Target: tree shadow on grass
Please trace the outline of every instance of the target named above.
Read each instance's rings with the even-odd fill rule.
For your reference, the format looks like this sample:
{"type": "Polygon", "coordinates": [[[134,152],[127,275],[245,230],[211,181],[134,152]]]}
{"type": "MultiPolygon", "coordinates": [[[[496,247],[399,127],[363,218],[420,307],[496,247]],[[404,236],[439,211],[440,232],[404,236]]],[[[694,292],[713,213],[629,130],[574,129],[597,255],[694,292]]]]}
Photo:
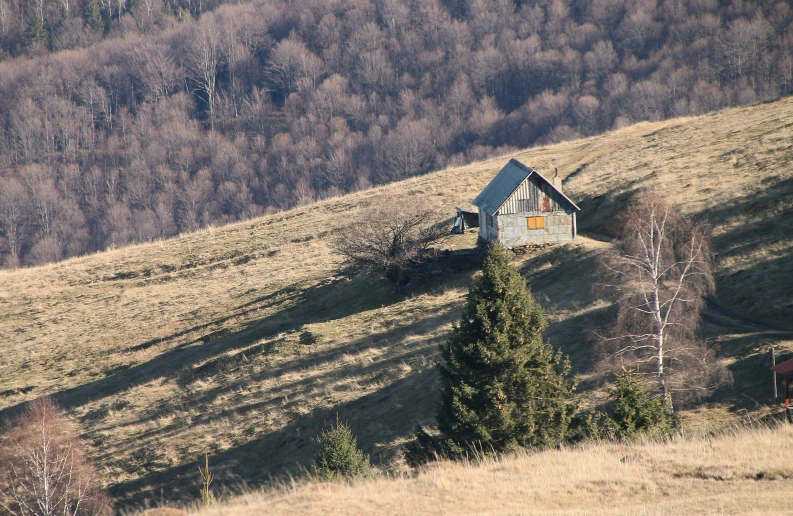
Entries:
{"type": "MultiPolygon", "coordinates": [[[[416,424],[434,416],[438,398],[438,382],[436,373],[431,367],[397,380],[376,391],[351,401],[331,407],[316,409],[282,428],[246,444],[209,456],[210,467],[216,475],[216,485],[234,489],[242,486],[251,489],[302,475],[307,471],[318,448],[316,440],[322,429],[339,419],[348,423],[357,437],[359,446],[365,453],[370,454],[374,465],[387,464],[399,451],[394,442],[410,436],[416,424]]],[[[197,468],[202,461],[192,462],[112,486],[109,492],[125,510],[154,503],[162,497],[170,503],[190,503],[198,498],[199,481],[197,468]]]]}
{"type": "MultiPolygon", "coordinates": [[[[436,286],[449,277],[420,285],[415,289],[395,290],[388,284],[369,277],[328,278],[306,288],[293,285],[242,304],[233,310],[229,315],[156,340],[165,343],[198,333],[199,337],[171,347],[146,362],[128,367],[124,366],[108,371],[105,377],[50,395],[58,405],[68,410],[96,400],[116,395],[129,389],[159,379],[173,377],[177,372],[194,367],[219,355],[250,346],[264,339],[276,337],[282,332],[294,331],[307,324],[320,323],[342,318],[368,310],[394,305],[411,296],[436,286]],[[270,313],[253,321],[241,330],[230,333],[223,329],[202,334],[206,329],[220,326],[232,319],[250,317],[260,311],[270,313]]],[[[15,416],[24,406],[24,402],[0,410],[0,421],[15,416]]],[[[132,345],[127,349],[134,350],[152,346],[150,341],[132,345]]],[[[459,279],[460,275],[455,275],[452,279],[459,279]]]]}
{"type": "MultiPolygon", "coordinates": [[[[716,263],[716,294],[721,304],[734,312],[746,315],[753,319],[793,330],[793,297],[786,293],[793,292],[793,253],[783,253],[779,250],[789,249],[793,234],[790,230],[793,226],[793,179],[768,178],[764,182],[762,190],[744,195],[737,195],[717,206],[691,215],[703,219],[716,228],[726,228],[712,237],[711,241],[716,263]],[[738,270],[728,270],[717,266],[735,258],[751,264],[738,270]]],[[[578,204],[582,210],[577,220],[580,233],[603,234],[613,238],[618,235],[618,220],[630,201],[632,192],[624,190],[646,185],[646,177],[631,184],[622,184],[600,195],[583,197],[578,204]]]]}
{"type": "MultiPolygon", "coordinates": [[[[277,389],[255,393],[259,401],[241,406],[230,407],[229,411],[237,415],[270,409],[289,410],[289,404],[284,397],[285,393],[308,393],[312,387],[330,384],[334,380],[345,377],[355,378],[364,387],[388,380],[387,372],[399,364],[432,363],[437,352],[437,342],[430,338],[416,339],[405,342],[403,336],[421,334],[427,330],[447,324],[457,316],[451,305],[444,305],[426,313],[420,320],[365,337],[341,346],[333,346],[305,352],[274,365],[264,365],[254,370],[245,362],[239,361],[234,368],[221,371],[225,375],[236,375],[236,380],[228,381],[205,390],[194,392],[187,390],[180,393],[179,404],[194,407],[206,406],[219,397],[245,389],[251,384],[261,384],[269,380],[288,377],[297,373],[304,373],[297,380],[281,381],[277,384],[277,389]],[[389,347],[383,359],[364,364],[355,362],[346,366],[340,365],[343,357],[357,355],[373,349],[389,347]],[[311,374],[310,371],[317,371],[332,363],[340,364],[319,375],[311,374]]],[[[130,436],[135,440],[153,437],[163,438],[177,434],[180,430],[176,424],[130,436]]],[[[144,414],[139,419],[128,422],[123,426],[133,426],[163,415],[156,406],[144,414]]],[[[194,423],[206,424],[225,415],[223,412],[195,418],[194,423]]],[[[203,381],[213,381],[213,376],[204,376],[203,381]]],[[[119,442],[120,447],[126,443],[119,442]]]]}
{"type": "Polygon", "coordinates": [[[614,315],[611,305],[599,306],[596,284],[598,275],[592,272],[596,270],[597,252],[574,245],[561,245],[528,260],[520,267],[521,273],[527,278],[532,294],[541,304],[547,314],[554,314],[549,317],[550,322],[544,333],[545,338],[555,347],[560,349],[570,357],[574,374],[590,374],[596,366],[597,356],[595,351],[597,331],[607,325],[614,315]]]}
{"type": "MultiPolygon", "coordinates": [[[[175,378],[181,370],[210,377],[220,372],[231,374],[233,370],[216,370],[208,366],[224,357],[255,353],[270,353],[279,333],[307,324],[318,323],[396,304],[409,296],[469,280],[470,269],[463,267],[466,272],[432,278],[414,289],[393,293],[390,286],[365,278],[337,279],[326,281],[305,289],[286,289],[241,305],[237,309],[278,311],[259,319],[239,332],[223,335],[215,332],[165,351],[147,362],[127,368],[117,368],[104,378],[52,395],[58,404],[68,409],[113,396],[153,380],[175,378]]],[[[312,428],[319,432],[325,420],[330,421],[337,408],[343,420],[349,412],[350,423],[356,430],[367,421],[373,421],[360,428],[361,443],[365,450],[377,452],[374,462],[391,460],[396,448],[390,444],[395,438],[408,436],[419,419],[434,416],[434,374],[429,370],[416,377],[421,387],[403,396],[402,391],[412,385],[409,379],[418,373],[389,384],[373,393],[333,409],[315,409],[281,429],[266,435],[258,441],[220,454],[209,460],[219,471],[234,472],[234,483],[259,485],[272,475],[287,475],[299,472],[298,461],[304,465],[310,462],[309,452],[296,458],[291,455],[306,446],[305,429],[312,428]],[[264,466],[250,457],[263,456],[262,450],[270,450],[274,458],[264,466]],[[370,416],[367,412],[369,405],[377,405],[378,417],[370,416]],[[422,399],[433,400],[423,404],[422,399]]],[[[193,406],[206,406],[219,396],[227,395],[251,382],[261,382],[304,371],[377,347],[400,344],[399,349],[388,354],[386,359],[367,364],[334,368],[324,376],[301,378],[271,388],[262,398],[228,409],[236,413],[277,409],[295,417],[307,408],[284,402],[282,390],[299,391],[327,383],[342,374],[362,379],[362,389],[390,382],[399,367],[418,361],[424,369],[430,368],[438,347],[434,338],[404,340],[404,336],[425,333],[450,322],[456,315],[454,299],[424,311],[419,319],[409,324],[400,324],[340,346],[305,346],[298,355],[269,367],[263,367],[249,376],[200,392],[181,391],[164,401],[193,406]]],[[[179,499],[186,486],[196,486],[194,463],[142,474],[135,480],[112,486],[111,491],[122,504],[135,503],[167,493],[169,499],[179,499]]],[[[152,441],[179,435],[179,424],[169,424],[112,443],[115,449],[130,450],[152,441]]],[[[143,411],[140,419],[127,424],[133,426],[162,416],[154,406],[143,411]]],[[[202,425],[226,417],[225,411],[216,411],[193,421],[202,425]]],[[[0,411],[0,418],[12,416],[21,404],[0,411]]],[[[92,429],[84,438],[97,437],[92,429]]],[[[192,330],[209,328],[213,322],[192,330]]],[[[112,461],[112,451],[103,459],[112,461]]],[[[99,420],[107,414],[97,413],[99,420]]]]}
{"type": "Polygon", "coordinates": [[[605,326],[615,317],[615,310],[613,306],[603,306],[567,318],[561,321],[550,323],[544,333],[545,338],[554,346],[569,356],[571,362],[573,374],[590,374],[596,372],[600,358],[598,352],[598,342],[596,334],[597,329],[605,326]]]}

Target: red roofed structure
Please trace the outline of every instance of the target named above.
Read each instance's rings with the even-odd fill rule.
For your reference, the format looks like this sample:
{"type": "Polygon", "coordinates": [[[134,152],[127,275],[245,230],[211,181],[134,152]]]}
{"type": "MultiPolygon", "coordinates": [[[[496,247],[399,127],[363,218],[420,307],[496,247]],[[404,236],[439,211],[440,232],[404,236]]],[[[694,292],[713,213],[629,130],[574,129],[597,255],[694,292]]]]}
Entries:
{"type": "Polygon", "coordinates": [[[771,370],[772,371],[783,376],[785,388],[785,407],[790,410],[790,401],[789,386],[792,381],[793,383],[793,359],[791,359],[780,363],[772,367],[771,370]]]}

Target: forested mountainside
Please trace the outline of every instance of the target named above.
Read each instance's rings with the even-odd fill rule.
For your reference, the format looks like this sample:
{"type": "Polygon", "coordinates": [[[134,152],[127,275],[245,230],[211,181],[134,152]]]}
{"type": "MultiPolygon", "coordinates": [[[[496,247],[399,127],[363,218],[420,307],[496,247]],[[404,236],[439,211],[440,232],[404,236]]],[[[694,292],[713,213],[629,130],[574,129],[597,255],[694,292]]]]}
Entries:
{"type": "Polygon", "coordinates": [[[42,263],[113,246],[171,236],[209,224],[219,224],[476,159],[509,149],[592,134],[639,120],[655,120],[777,98],[793,90],[793,10],[786,1],[650,0],[541,1],[499,0],[329,0],[228,2],[217,0],[0,0],[0,262],[6,266],[42,263]]]}

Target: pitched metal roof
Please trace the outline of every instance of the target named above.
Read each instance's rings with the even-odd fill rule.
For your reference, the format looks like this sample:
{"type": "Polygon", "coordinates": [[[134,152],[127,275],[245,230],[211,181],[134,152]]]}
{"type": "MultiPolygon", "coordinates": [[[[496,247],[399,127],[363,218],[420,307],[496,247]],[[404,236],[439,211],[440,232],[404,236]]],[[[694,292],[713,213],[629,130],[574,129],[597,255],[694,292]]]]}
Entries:
{"type": "Polygon", "coordinates": [[[481,208],[489,215],[494,215],[518,187],[524,181],[533,174],[549,185],[576,211],[581,211],[572,201],[537,171],[512,158],[474,200],[472,204],[481,208]]]}

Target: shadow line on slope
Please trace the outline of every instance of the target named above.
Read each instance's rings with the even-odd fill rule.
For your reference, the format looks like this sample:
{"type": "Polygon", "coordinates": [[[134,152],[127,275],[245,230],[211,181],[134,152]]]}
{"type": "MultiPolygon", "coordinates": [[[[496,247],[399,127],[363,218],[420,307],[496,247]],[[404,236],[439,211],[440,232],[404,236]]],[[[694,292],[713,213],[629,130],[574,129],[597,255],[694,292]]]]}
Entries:
{"type": "MultiPolygon", "coordinates": [[[[217,476],[217,484],[225,484],[233,489],[240,486],[253,489],[304,473],[317,447],[315,439],[326,425],[335,421],[336,415],[351,426],[361,449],[366,453],[372,454],[373,464],[386,463],[394,457],[399,448],[390,443],[410,435],[417,423],[426,423],[426,417],[417,421],[416,414],[433,414],[438,399],[437,388],[437,375],[431,367],[395,381],[374,392],[342,404],[315,410],[280,429],[252,442],[209,456],[209,462],[217,476]]],[[[110,492],[126,510],[145,505],[164,496],[170,502],[188,503],[198,498],[198,461],[178,466],[110,487],[110,492]]]]}
{"type": "MultiPolygon", "coordinates": [[[[397,345],[405,335],[415,335],[449,323],[458,315],[451,304],[436,308],[433,315],[403,326],[398,326],[377,334],[373,334],[342,346],[336,346],[317,352],[307,352],[272,368],[266,365],[257,371],[245,371],[242,379],[196,393],[183,392],[178,404],[192,407],[205,406],[221,396],[238,391],[253,383],[260,383],[287,375],[317,368],[341,358],[377,348],[397,345]]],[[[303,378],[285,383],[278,383],[277,390],[254,394],[258,398],[265,394],[266,400],[232,408],[228,412],[239,414],[269,407],[284,406],[284,394],[295,394],[316,385],[324,385],[335,379],[351,377],[364,379],[362,383],[376,384],[382,377],[384,372],[402,363],[414,362],[418,359],[428,359],[435,354],[437,344],[431,336],[409,342],[384,358],[365,365],[354,363],[342,368],[336,368],[317,376],[307,375],[303,378]]],[[[134,441],[154,437],[162,438],[178,433],[178,425],[169,425],[130,437],[134,441]]],[[[128,423],[123,426],[132,426],[163,415],[158,407],[154,407],[140,419],[128,423]]],[[[192,421],[196,423],[208,423],[227,414],[223,411],[192,421]]],[[[230,374],[247,370],[247,366],[239,366],[235,370],[225,371],[230,374]]]]}
{"type": "MultiPolygon", "coordinates": [[[[183,335],[261,310],[279,309],[288,302],[289,306],[250,323],[239,331],[211,340],[207,336],[175,346],[142,363],[126,368],[115,368],[105,377],[51,394],[52,399],[60,406],[68,410],[98,399],[118,394],[132,387],[150,382],[154,380],[173,376],[174,372],[193,366],[223,353],[246,347],[279,332],[297,328],[303,325],[328,321],[372,309],[396,304],[415,292],[403,291],[389,294],[384,283],[374,281],[364,277],[356,277],[346,280],[320,282],[305,289],[301,292],[288,294],[288,300],[277,300],[271,305],[250,306],[245,312],[222,318],[164,338],[166,342],[183,335]]],[[[24,402],[0,410],[0,420],[12,417],[25,406],[24,402]]],[[[261,298],[268,300],[277,299],[268,295],[261,298]]]]}

